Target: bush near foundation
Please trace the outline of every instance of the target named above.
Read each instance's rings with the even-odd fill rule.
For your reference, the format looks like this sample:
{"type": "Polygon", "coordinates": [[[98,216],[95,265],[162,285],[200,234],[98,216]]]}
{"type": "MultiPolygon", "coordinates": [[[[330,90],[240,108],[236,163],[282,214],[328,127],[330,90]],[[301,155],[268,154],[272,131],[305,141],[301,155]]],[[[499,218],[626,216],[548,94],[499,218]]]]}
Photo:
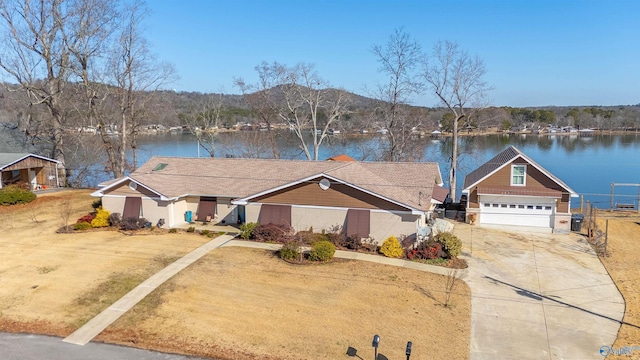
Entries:
{"type": "Polygon", "coordinates": [[[334,244],[328,241],[325,240],[314,243],[313,248],[309,253],[309,260],[314,261],[327,261],[331,260],[334,256],[336,249],[334,244]]]}
{"type": "Polygon", "coordinates": [[[457,236],[450,232],[440,232],[436,237],[436,241],[442,244],[443,249],[447,254],[451,258],[455,258],[461,254],[462,246],[461,240],[457,236]]]}
{"type": "Polygon", "coordinates": [[[434,259],[445,258],[447,255],[443,248],[442,244],[432,240],[430,241],[424,241],[417,245],[415,249],[411,250],[406,253],[406,257],[411,260],[429,260],[434,259]]]}
{"type": "Polygon", "coordinates": [[[291,240],[293,233],[293,229],[287,225],[271,224],[260,224],[256,226],[252,233],[254,239],[259,242],[263,242],[284,243],[291,240]]]}
{"type": "Polygon", "coordinates": [[[103,227],[107,227],[110,225],[109,218],[110,214],[108,210],[106,210],[101,207],[100,207],[96,209],[97,211],[95,218],[91,221],[91,226],[95,228],[103,227]]]}
{"type": "Polygon", "coordinates": [[[288,260],[298,260],[300,257],[300,248],[299,244],[295,241],[288,241],[283,244],[282,248],[278,251],[278,255],[281,259],[288,260]]]}
{"type": "Polygon", "coordinates": [[[240,237],[243,239],[248,240],[252,238],[253,236],[252,234],[254,230],[258,224],[254,222],[248,222],[250,223],[245,223],[240,226],[240,237]]]}
{"type": "Polygon", "coordinates": [[[11,205],[24,203],[28,203],[36,199],[36,195],[32,192],[30,190],[26,190],[14,185],[10,185],[0,189],[0,205],[11,205]]]}
{"type": "Polygon", "coordinates": [[[392,235],[386,239],[384,241],[379,251],[387,257],[396,258],[400,258],[404,255],[404,251],[399,241],[396,237],[392,235]]]}

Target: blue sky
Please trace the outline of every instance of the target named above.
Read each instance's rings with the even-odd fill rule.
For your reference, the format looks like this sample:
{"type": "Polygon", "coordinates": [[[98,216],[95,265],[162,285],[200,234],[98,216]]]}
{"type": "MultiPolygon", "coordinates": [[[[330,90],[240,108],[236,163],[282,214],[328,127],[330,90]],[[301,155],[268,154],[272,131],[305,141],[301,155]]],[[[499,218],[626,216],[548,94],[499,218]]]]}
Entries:
{"type": "MultiPolygon", "coordinates": [[[[147,23],[147,35],[153,51],[160,59],[175,64],[180,78],[173,88],[184,91],[239,93],[233,85],[233,77],[241,77],[250,82],[256,81],[255,66],[262,61],[277,61],[291,66],[299,62],[314,63],[321,76],[333,85],[361,94],[381,79],[375,57],[371,52],[372,45],[385,43],[395,28],[403,28],[428,51],[437,40],[455,41],[465,50],[483,59],[488,70],[485,79],[494,89],[490,94],[491,104],[497,106],[596,105],[627,105],[640,103],[640,0],[571,0],[539,1],[535,0],[419,1],[331,0],[267,1],[147,0],[151,11],[147,23]]],[[[438,106],[435,97],[426,94],[412,100],[415,105],[438,106]]]]}

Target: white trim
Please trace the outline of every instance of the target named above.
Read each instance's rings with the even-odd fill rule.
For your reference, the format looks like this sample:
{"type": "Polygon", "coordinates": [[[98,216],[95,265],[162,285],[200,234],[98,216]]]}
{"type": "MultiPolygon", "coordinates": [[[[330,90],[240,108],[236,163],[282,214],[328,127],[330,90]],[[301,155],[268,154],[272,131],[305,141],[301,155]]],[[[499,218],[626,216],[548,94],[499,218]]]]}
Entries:
{"type": "Polygon", "coordinates": [[[127,180],[133,182],[137,184],[137,186],[141,186],[149,191],[154,193],[158,195],[160,200],[165,201],[170,201],[170,199],[151,188],[132,178],[128,176],[126,176],[100,189],[92,193],[91,192],[91,196],[97,197],[104,196],[108,196],[104,194],[105,191],[110,189],[127,181],[127,180]]]}
{"type": "Polygon", "coordinates": [[[511,166],[510,182],[510,186],[522,187],[526,187],[527,169],[527,168],[526,164],[516,164],[512,163],[511,166]],[[514,169],[516,168],[520,168],[520,167],[524,168],[523,173],[522,175],[515,175],[514,173],[514,169]],[[522,184],[514,183],[514,176],[522,176],[523,180],[522,184]]]}
{"type": "Polygon", "coordinates": [[[172,203],[173,203],[173,201],[159,197],[138,196],[114,195],[108,194],[110,195],[103,195],[100,197],[113,198],[121,198],[134,197],[138,197],[144,200],[153,200],[166,201],[172,203]]]}
{"type": "MultiPolygon", "coordinates": [[[[11,163],[7,164],[0,168],[0,171],[4,170],[4,169],[17,163],[27,158],[32,156],[38,158],[42,160],[53,162],[54,162],[58,164],[62,163],[60,161],[35,154],[30,153],[16,160],[11,163]]],[[[9,153],[4,153],[7,154],[11,154],[9,153]]]]}
{"type": "MultiPolygon", "coordinates": [[[[409,211],[394,210],[374,209],[366,208],[344,207],[323,206],[313,205],[284,204],[276,203],[262,203],[252,202],[247,205],[270,205],[291,206],[292,208],[296,208],[319,209],[328,210],[345,211],[351,209],[365,210],[376,213],[388,213],[399,214],[408,215],[406,214],[415,215],[421,215],[426,213],[428,211],[417,211],[413,210],[409,211]]],[[[235,205],[240,205],[239,203],[235,205]]]]}

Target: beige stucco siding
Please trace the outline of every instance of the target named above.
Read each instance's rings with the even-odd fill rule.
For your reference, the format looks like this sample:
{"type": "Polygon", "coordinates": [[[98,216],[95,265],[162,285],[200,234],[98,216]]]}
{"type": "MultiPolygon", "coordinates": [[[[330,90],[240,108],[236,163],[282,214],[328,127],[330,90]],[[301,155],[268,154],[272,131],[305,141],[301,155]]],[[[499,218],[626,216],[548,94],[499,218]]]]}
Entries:
{"type": "Polygon", "coordinates": [[[246,205],[245,208],[245,215],[246,219],[245,222],[250,223],[250,222],[257,223],[258,221],[261,205],[262,204],[249,203],[251,204],[246,205]]]}
{"type": "MultiPolygon", "coordinates": [[[[376,210],[370,212],[370,234],[372,238],[380,244],[388,237],[392,235],[399,237],[403,235],[410,235],[416,232],[421,216],[408,213],[392,212],[376,210]]],[[[312,226],[315,233],[324,230],[330,230],[336,225],[345,226],[346,217],[348,209],[343,208],[301,207],[292,206],[292,225],[295,231],[309,230],[312,226]]],[[[260,204],[248,204],[245,208],[246,222],[257,222],[260,210],[260,204]]]]}
{"type": "Polygon", "coordinates": [[[102,207],[107,210],[111,213],[118,213],[122,215],[126,198],[123,196],[104,196],[101,198],[102,202],[102,207]]]}
{"type": "Polygon", "coordinates": [[[399,238],[403,235],[409,235],[417,233],[416,232],[420,215],[413,215],[409,213],[397,213],[373,211],[371,213],[371,221],[370,225],[371,231],[371,237],[380,244],[389,236],[394,235],[399,238]]]}
{"type": "Polygon", "coordinates": [[[170,216],[169,209],[169,202],[156,199],[144,198],[143,196],[142,201],[142,217],[154,225],[156,225],[159,219],[165,219],[165,225],[170,216]]]}
{"type": "Polygon", "coordinates": [[[318,208],[302,207],[297,207],[293,206],[291,211],[292,219],[292,226],[297,230],[309,230],[309,228],[313,227],[314,232],[319,232],[324,229],[328,231],[338,226],[342,229],[345,224],[347,212],[347,209],[318,208]]]}

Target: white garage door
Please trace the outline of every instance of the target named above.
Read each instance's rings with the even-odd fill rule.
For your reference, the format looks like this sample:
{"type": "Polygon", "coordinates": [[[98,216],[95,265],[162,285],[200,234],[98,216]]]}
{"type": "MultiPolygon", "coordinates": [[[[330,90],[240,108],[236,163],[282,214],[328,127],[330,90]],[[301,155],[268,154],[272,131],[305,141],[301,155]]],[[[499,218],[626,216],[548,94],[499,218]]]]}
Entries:
{"type": "Polygon", "coordinates": [[[514,225],[551,228],[553,225],[553,211],[556,201],[552,198],[520,197],[488,195],[480,195],[480,224],[487,224],[514,225]]]}

